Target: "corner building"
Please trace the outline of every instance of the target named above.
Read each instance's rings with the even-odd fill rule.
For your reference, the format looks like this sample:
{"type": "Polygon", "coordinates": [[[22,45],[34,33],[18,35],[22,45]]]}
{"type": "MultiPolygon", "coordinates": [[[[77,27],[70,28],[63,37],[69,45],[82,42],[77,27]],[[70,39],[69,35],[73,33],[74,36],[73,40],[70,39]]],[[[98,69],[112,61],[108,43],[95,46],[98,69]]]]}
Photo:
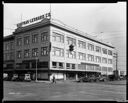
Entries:
{"type": "Polygon", "coordinates": [[[108,75],[113,73],[113,53],[114,47],[111,45],[100,41],[93,38],[87,34],[82,33],[77,30],[57,22],[53,19],[44,19],[41,21],[24,27],[20,27],[16,29],[14,33],[15,39],[15,72],[19,74],[24,73],[31,73],[31,75],[34,80],[35,76],[36,70],[37,67],[37,74],[38,80],[44,79],[46,80],[50,80],[53,75],[55,75],[56,79],[60,79],[65,80],[69,79],[72,80],[80,78],[81,76],[90,75],[97,75],[101,74],[108,75]],[[74,49],[71,53],[69,50],[69,47],[71,44],[74,45],[74,49]]]}

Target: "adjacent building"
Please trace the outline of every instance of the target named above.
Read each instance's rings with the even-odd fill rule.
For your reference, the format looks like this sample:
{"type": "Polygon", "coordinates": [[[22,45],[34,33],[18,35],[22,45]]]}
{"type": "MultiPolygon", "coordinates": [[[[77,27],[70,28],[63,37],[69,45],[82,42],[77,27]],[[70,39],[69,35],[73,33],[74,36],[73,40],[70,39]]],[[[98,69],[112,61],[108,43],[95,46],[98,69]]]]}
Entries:
{"type": "Polygon", "coordinates": [[[5,73],[9,73],[9,75],[13,73],[15,62],[15,52],[14,41],[15,43],[14,39],[14,35],[10,35],[5,37],[4,38],[3,42],[4,41],[3,49],[4,53],[3,57],[4,59],[3,66],[3,70],[5,73]]]}
{"type": "MultiPolygon", "coordinates": [[[[97,75],[101,74],[105,75],[109,75],[113,73],[113,54],[114,48],[113,46],[90,36],[86,33],[85,34],[80,32],[79,31],[57,22],[54,19],[50,18],[45,18],[39,22],[29,25],[22,27],[18,27],[13,34],[14,39],[13,40],[14,45],[13,60],[14,68],[14,72],[19,74],[26,73],[30,73],[32,77],[32,79],[35,79],[36,71],[38,79],[43,79],[50,80],[50,78],[54,75],[57,79],[61,79],[65,80],[70,79],[77,79],[81,77],[81,76],[90,75],[97,75]],[[73,51],[69,51],[70,45],[73,45],[74,49],[73,51]]],[[[6,53],[4,50],[4,54],[6,53]]],[[[4,43],[5,45],[5,40],[4,43]]]]}

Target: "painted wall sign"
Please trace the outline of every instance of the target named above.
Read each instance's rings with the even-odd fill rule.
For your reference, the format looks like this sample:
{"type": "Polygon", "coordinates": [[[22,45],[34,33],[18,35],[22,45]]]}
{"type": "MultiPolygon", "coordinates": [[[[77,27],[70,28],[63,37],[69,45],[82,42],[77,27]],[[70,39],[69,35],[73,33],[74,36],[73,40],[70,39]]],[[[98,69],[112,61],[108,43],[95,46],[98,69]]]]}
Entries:
{"type": "Polygon", "coordinates": [[[27,20],[17,24],[17,27],[22,27],[24,25],[37,21],[42,19],[47,18],[49,17],[50,19],[51,15],[50,13],[46,13],[46,14],[33,18],[29,20],[27,20]]]}

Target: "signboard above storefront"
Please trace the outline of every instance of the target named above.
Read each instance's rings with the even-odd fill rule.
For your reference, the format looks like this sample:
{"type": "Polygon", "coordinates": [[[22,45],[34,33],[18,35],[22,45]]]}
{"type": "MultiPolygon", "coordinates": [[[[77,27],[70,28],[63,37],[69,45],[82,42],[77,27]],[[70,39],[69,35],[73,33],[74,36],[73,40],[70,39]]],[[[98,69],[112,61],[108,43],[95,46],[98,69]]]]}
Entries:
{"type": "Polygon", "coordinates": [[[46,13],[46,14],[33,18],[29,20],[27,20],[17,24],[18,29],[20,27],[21,27],[25,26],[31,23],[41,20],[45,18],[50,18],[51,16],[51,14],[50,13],[46,13]]]}

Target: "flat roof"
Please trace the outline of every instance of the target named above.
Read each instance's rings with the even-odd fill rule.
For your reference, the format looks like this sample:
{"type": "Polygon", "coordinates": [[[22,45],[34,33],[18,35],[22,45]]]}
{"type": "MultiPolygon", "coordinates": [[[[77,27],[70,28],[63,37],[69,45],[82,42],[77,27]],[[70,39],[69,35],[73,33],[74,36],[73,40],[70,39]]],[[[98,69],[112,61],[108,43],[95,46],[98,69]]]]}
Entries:
{"type": "Polygon", "coordinates": [[[50,26],[50,25],[58,28],[72,33],[78,36],[80,36],[90,40],[101,44],[109,47],[114,48],[114,46],[105,42],[99,40],[95,38],[87,33],[82,32],[77,29],[75,29],[72,27],[71,27],[59,22],[59,23],[54,19],[43,19],[42,21],[29,25],[24,27],[20,27],[15,30],[15,32],[13,32],[14,35],[28,31],[39,28],[43,27],[50,26]]]}
{"type": "Polygon", "coordinates": [[[5,35],[3,40],[5,41],[12,40],[14,39],[14,35],[12,33],[11,35],[6,36],[5,35]]]}

